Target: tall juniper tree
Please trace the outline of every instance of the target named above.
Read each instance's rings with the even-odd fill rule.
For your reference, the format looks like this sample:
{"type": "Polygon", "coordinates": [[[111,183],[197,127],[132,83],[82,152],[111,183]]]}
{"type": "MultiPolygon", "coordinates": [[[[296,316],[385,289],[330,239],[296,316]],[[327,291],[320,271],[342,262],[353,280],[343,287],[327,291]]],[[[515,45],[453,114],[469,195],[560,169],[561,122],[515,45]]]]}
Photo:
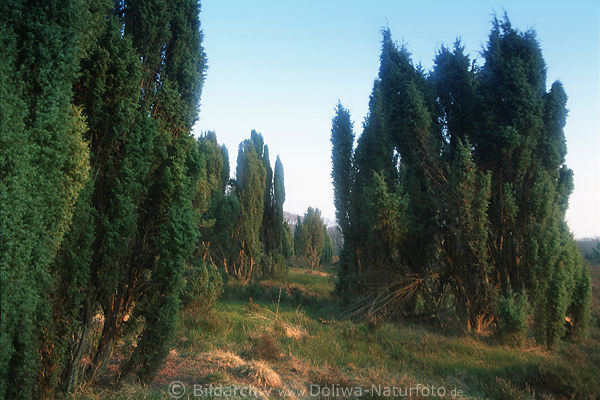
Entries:
{"type": "Polygon", "coordinates": [[[482,116],[481,127],[474,139],[476,157],[481,165],[492,172],[490,214],[490,254],[500,280],[498,284],[503,293],[512,290],[528,290],[536,321],[535,330],[537,341],[551,346],[564,335],[565,318],[571,304],[582,304],[589,295],[589,291],[574,292],[572,287],[586,281],[582,263],[571,250],[573,240],[565,223],[567,200],[572,188],[572,173],[564,164],[566,149],[563,130],[566,118],[566,96],[560,83],[554,83],[550,91],[546,93],[546,67],[534,31],[518,32],[506,18],[502,21],[495,20],[484,55],[485,63],[479,76],[482,101],[479,112],[482,116]]]}
{"type": "Polygon", "coordinates": [[[273,240],[276,251],[278,255],[283,255],[284,227],[284,215],[283,206],[286,198],[285,187],[284,170],[283,163],[278,155],[275,164],[273,180],[273,240]]]}
{"type": "Polygon", "coordinates": [[[383,34],[381,61],[379,73],[384,111],[384,128],[387,132],[400,157],[400,184],[408,199],[407,217],[409,226],[401,253],[405,263],[412,273],[426,273],[436,265],[437,246],[435,242],[438,229],[436,196],[443,172],[440,165],[439,155],[442,141],[436,127],[431,88],[420,69],[413,66],[408,50],[404,46],[399,47],[393,42],[390,30],[385,30],[383,34]]]}
{"type": "Polygon", "coordinates": [[[78,197],[88,178],[89,166],[89,151],[83,137],[87,125],[80,108],[74,105],[72,87],[87,43],[83,28],[89,23],[89,6],[82,1],[53,2],[49,4],[15,1],[0,10],[0,35],[3,43],[0,60],[0,282],[2,288],[0,330],[0,397],[20,399],[42,397],[46,390],[39,382],[43,375],[41,361],[47,363],[50,350],[45,332],[55,332],[52,314],[54,303],[53,293],[57,278],[51,264],[70,225],[78,197]]]}
{"type": "Polygon", "coordinates": [[[395,192],[398,184],[397,167],[398,158],[391,140],[390,133],[385,127],[384,118],[384,106],[381,80],[376,80],[374,85],[369,104],[369,113],[365,120],[362,134],[358,140],[353,159],[352,180],[349,211],[351,222],[350,238],[348,242],[354,249],[349,255],[350,264],[355,272],[361,274],[377,269],[376,263],[380,266],[389,262],[391,260],[381,260],[370,245],[375,240],[373,228],[376,223],[377,211],[373,207],[373,186],[379,184],[377,174],[383,178],[386,189],[395,192]],[[379,260],[383,263],[374,262],[379,260]]]}
{"type": "Polygon", "coordinates": [[[465,324],[468,330],[479,332],[487,328],[493,320],[495,289],[492,268],[490,262],[487,243],[489,234],[489,224],[487,215],[490,195],[490,174],[479,171],[472,158],[470,142],[463,143],[459,136],[453,144],[452,158],[448,168],[448,189],[440,200],[443,204],[442,247],[443,262],[445,266],[443,281],[454,295],[458,316],[465,324]]]}
{"type": "MultiPolygon", "coordinates": [[[[196,246],[198,216],[194,206],[202,166],[195,141],[189,134],[196,117],[205,66],[198,17],[199,5],[194,1],[179,1],[175,3],[126,1],[98,7],[100,32],[81,64],[81,72],[75,84],[75,101],[82,109],[88,124],[86,134],[90,141],[93,184],[88,197],[89,207],[80,206],[81,214],[74,223],[91,225],[90,231],[75,224],[57,262],[57,269],[74,268],[69,265],[75,256],[83,271],[89,262],[89,282],[79,287],[85,294],[73,333],[72,354],[80,358],[85,347],[91,363],[85,377],[93,379],[106,365],[118,340],[135,326],[137,347],[124,350],[129,360],[123,363],[123,373],[134,373],[144,380],[152,377],[167,351],[179,305],[180,278],[184,263],[192,254],[196,246]],[[102,316],[102,331],[97,342],[90,342],[88,326],[98,310],[102,316]],[[87,242],[87,248],[76,249],[87,242]]],[[[83,375],[72,368],[79,360],[71,358],[63,387],[70,388],[83,375]]]]}
{"type": "Polygon", "coordinates": [[[240,208],[240,215],[235,228],[235,241],[237,248],[235,259],[230,266],[233,275],[246,282],[256,274],[263,255],[263,248],[260,236],[264,210],[264,198],[266,183],[266,172],[264,164],[261,158],[263,146],[262,138],[253,131],[251,139],[247,139],[240,144],[238,152],[236,175],[236,192],[240,208]],[[261,149],[261,155],[257,154],[257,149],[261,149]]]}
{"type": "Polygon", "coordinates": [[[344,247],[341,253],[341,267],[343,270],[340,274],[337,290],[341,293],[348,291],[351,284],[352,284],[350,256],[352,249],[350,244],[351,238],[350,203],[352,181],[352,163],[354,143],[354,138],[353,125],[350,117],[350,113],[338,102],[335,111],[335,115],[332,121],[331,137],[332,149],[332,170],[331,174],[334,190],[334,202],[336,209],[336,218],[344,239],[344,247]]]}

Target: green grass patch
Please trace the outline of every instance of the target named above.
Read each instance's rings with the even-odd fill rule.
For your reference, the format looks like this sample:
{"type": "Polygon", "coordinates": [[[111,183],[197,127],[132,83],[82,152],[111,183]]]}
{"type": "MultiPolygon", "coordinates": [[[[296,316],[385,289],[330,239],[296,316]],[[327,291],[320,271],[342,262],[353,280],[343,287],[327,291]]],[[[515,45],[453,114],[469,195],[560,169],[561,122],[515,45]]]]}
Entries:
{"type": "MultiPolygon", "coordinates": [[[[315,273],[299,268],[290,268],[286,279],[261,281],[246,286],[232,281],[212,311],[203,313],[186,310],[181,313],[174,348],[184,359],[224,349],[240,356],[244,361],[263,360],[280,375],[285,384],[307,385],[311,383],[347,386],[376,384],[408,386],[417,384],[443,386],[449,391],[455,388],[463,391],[464,398],[527,399],[596,398],[600,392],[600,343],[598,330],[594,325],[590,337],[582,343],[565,343],[552,353],[537,347],[513,348],[497,344],[493,338],[468,336],[413,323],[384,323],[375,328],[343,318],[333,296],[335,278],[332,274],[315,273]]],[[[82,394],[80,399],[164,398],[165,388],[137,386],[139,393],[132,396],[134,385],[115,392],[104,391],[82,394]]],[[[226,384],[243,378],[236,377],[235,371],[212,367],[197,377],[197,382],[226,384]]],[[[195,371],[184,371],[189,375],[195,371]]]]}

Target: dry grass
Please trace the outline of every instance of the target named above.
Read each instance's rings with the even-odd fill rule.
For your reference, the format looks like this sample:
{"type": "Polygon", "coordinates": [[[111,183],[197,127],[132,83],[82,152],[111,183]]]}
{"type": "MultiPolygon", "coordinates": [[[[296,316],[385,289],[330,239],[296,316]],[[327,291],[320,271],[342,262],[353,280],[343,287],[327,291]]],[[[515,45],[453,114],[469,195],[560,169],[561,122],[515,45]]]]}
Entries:
{"type": "Polygon", "coordinates": [[[304,328],[300,327],[290,324],[283,324],[282,327],[286,337],[298,340],[308,336],[307,332],[304,328]]]}
{"type": "Polygon", "coordinates": [[[274,331],[284,336],[295,340],[299,340],[308,337],[308,333],[305,328],[302,327],[281,319],[277,319],[273,327],[274,331]]]}
{"type": "Polygon", "coordinates": [[[345,373],[336,365],[331,365],[325,364],[324,366],[318,369],[314,369],[311,373],[311,380],[318,385],[322,387],[349,387],[355,385],[354,380],[345,373]]]}
{"type": "Polygon", "coordinates": [[[251,361],[236,368],[235,373],[239,376],[250,381],[253,386],[262,387],[282,387],[282,381],[279,375],[264,361],[251,361]]]}
{"type": "Polygon", "coordinates": [[[157,400],[162,398],[161,393],[141,383],[133,381],[134,382],[125,382],[117,387],[108,387],[99,389],[92,386],[89,386],[80,388],[73,393],[60,398],[68,399],[91,400],[119,400],[123,399],[132,400],[157,400]]]}
{"type": "Polygon", "coordinates": [[[324,277],[330,277],[333,275],[329,273],[321,270],[316,270],[316,269],[314,270],[307,270],[304,272],[308,275],[324,277]]]}
{"type": "Polygon", "coordinates": [[[230,351],[218,349],[209,353],[206,353],[201,357],[220,368],[233,369],[239,367],[246,363],[243,359],[236,354],[230,351]]]}
{"type": "Polygon", "coordinates": [[[280,358],[280,352],[279,347],[273,336],[266,333],[263,334],[254,339],[252,348],[253,354],[257,357],[262,360],[275,361],[280,358]]]}
{"type": "Polygon", "coordinates": [[[295,339],[300,339],[308,336],[306,329],[292,323],[286,319],[275,313],[269,310],[266,310],[267,315],[256,314],[256,313],[251,316],[251,318],[260,319],[270,322],[273,330],[281,333],[287,337],[295,339]]]}
{"type": "Polygon", "coordinates": [[[312,367],[309,361],[305,359],[299,358],[292,355],[286,358],[284,366],[285,370],[289,371],[294,377],[303,379],[307,382],[309,373],[312,367]]]}
{"type": "MultiPolygon", "coordinates": [[[[261,319],[267,321],[271,324],[271,327],[267,330],[274,334],[281,335],[295,340],[299,340],[309,336],[307,330],[302,327],[292,323],[269,310],[266,310],[269,315],[253,314],[250,318],[261,319]]],[[[269,342],[274,339],[269,338],[269,342]]],[[[264,338],[265,334],[260,336],[264,338]]]]}
{"type": "MultiPolygon", "coordinates": [[[[484,337],[474,337],[437,331],[423,325],[384,322],[374,316],[359,324],[342,318],[328,307],[327,294],[333,290],[334,280],[320,276],[314,276],[307,270],[291,269],[292,281],[272,288],[269,297],[262,295],[256,297],[256,303],[250,305],[244,287],[239,296],[232,295],[220,301],[214,314],[206,316],[191,315],[187,310],[183,318],[185,323],[180,335],[186,337],[169,354],[157,378],[148,386],[133,383],[114,391],[98,387],[79,392],[78,400],[164,399],[170,382],[177,380],[187,385],[217,383],[228,385],[255,387],[262,398],[264,393],[293,393],[280,398],[302,398],[311,384],[337,388],[383,386],[409,388],[429,384],[448,388],[448,399],[452,389],[464,390],[460,398],[520,399],[529,398],[559,399],[564,398],[596,398],[598,393],[598,373],[600,366],[599,328],[593,323],[592,337],[580,344],[564,342],[559,349],[551,352],[537,346],[515,349],[499,346],[484,337]],[[312,291],[324,301],[308,311],[288,300],[278,303],[279,288],[297,287],[312,291]]],[[[600,320],[600,267],[592,267],[589,272],[592,277],[594,299],[593,314],[600,320]]]]}

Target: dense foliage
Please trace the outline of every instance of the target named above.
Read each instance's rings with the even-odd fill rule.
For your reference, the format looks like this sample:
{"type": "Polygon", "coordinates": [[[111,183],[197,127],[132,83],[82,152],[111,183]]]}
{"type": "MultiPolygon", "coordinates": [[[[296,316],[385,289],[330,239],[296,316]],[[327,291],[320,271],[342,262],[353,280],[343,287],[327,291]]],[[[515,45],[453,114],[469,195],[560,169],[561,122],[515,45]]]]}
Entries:
{"type": "Polygon", "coordinates": [[[144,382],[152,378],[166,356],[181,306],[208,310],[222,291],[229,274],[245,280],[275,273],[284,256],[293,255],[289,227],[283,224],[284,181],[282,163],[278,156],[273,174],[263,136],[253,131],[250,139],[241,143],[235,180],[230,179],[228,151],[210,131],[195,139],[190,132],[196,119],[206,64],[199,21],[199,5],[196,0],[96,2],[51,3],[35,5],[20,1],[2,10],[0,34],[5,44],[0,65],[1,114],[0,179],[2,318],[0,329],[0,392],[2,398],[50,397],[97,379],[116,356],[119,360],[118,378],[135,375],[144,382]]]}
{"type": "Polygon", "coordinates": [[[333,250],[332,241],[326,226],[321,216],[321,210],[309,207],[303,217],[298,216],[294,232],[294,248],[297,261],[303,264],[308,265],[312,270],[322,265],[327,265],[331,263],[333,254],[333,250]]]}
{"type": "MultiPolygon", "coordinates": [[[[71,391],[83,382],[96,380],[116,353],[120,361],[119,378],[134,374],[144,381],[153,377],[168,351],[180,305],[207,309],[221,292],[227,270],[241,277],[254,276],[253,265],[260,265],[263,253],[272,259],[294,251],[284,242],[283,205],[285,198],[282,161],[277,158],[273,178],[267,149],[258,133],[241,145],[236,180],[230,180],[228,150],[218,145],[215,133],[209,132],[194,140],[190,132],[196,119],[206,65],[199,22],[199,4],[192,0],[139,2],[135,0],[116,2],[100,0],[89,2],[48,3],[35,5],[20,1],[2,9],[0,34],[3,39],[0,85],[2,106],[0,161],[2,322],[0,328],[0,392],[3,398],[51,397],[59,391],[71,391]]],[[[274,272],[273,261],[262,268],[265,275],[274,272]]]]}
{"type": "Polygon", "coordinates": [[[44,377],[40,372],[42,357],[46,358],[52,351],[46,331],[53,322],[52,310],[54,306],[52,297],[57,277],[51,265],[68,230],[76,209],[76,204],[90,173],[89,163],[90,153],[83,136],[87,128],[82,108],[72,103],[73,85],[88,37],[82,33],[84,25],[92,23],[86,4],[80,1],[54,2],[48,5],[17,1],[0,10],[0,35],[3,43],[0,60],[0,280],[1,287],[0,358],[0,398],[31,398],[43,390],[38,384],[44,377]]]}
{"type": "Polygon", "coordinates": [[[286,239],[283,217],[283,204],[285,200],[284,174],[282,161],[277,157],[274,174],[269,159],[269,151],[260,132],[252,131],[250,139],[246,139],[239,146],[235,179],[230,180],[224,196],[220,194],[214,201],[215,206],[226,212],[214,216],[219,229],[214,229],[215,238],[214,242],[219,249],[216,253],[220,258],[219,262],[228,273],[245,282],[255,278],[274,276],[284,268],[283,261],[293,250],[286,239]]]}
{"type": "Polygon", "coordinates": [[[402,315],[424,318],[454,316],[467,330],[482,331],[494,325],[503,336],[532,334],[538,342],[551,346],[568,334],[583,334],[589,314],[590,281],[565,220],[573,174],[565,165],[566,145],[563,130],[566,119],[566,95],[559,81],[546,90],[546,68],[534,31],[519,32],[506,19],[494,21],[481,68],[471,61],[458,40],[452,50],[442,46],[429,73],[414,65],[406,48],[395,45],[388,30],[384,30],[378,78],[374,84],[364,128],[354,150],[350,113],[338,104],[332,126],[332,173],[338,222],[344,238],[338,290],[345,299],[361,298],[355,305],[356,313],[372,312],[395,317],[402,315]]]}
{"type": "MultiPolygon", "coordinates": [[[[574,179],[565,162],[566,93],[559,81],[546,88],[545,64],[534,31],[518,32],[506,20],[494,22],[481,68],[471,61],[458,41],[451,50],[442,46],[429,73],[412,63],[408,49],[395,45],[388,30],[384,31],[378,79],[374,83],[362,134],[354,147],[355,134],[349,111],[337,103],[331,131],[334,195],[338,227],[327,227],[319,210],[309,207],[292,228],[284,218],[285,187],[283,163],[278,155],[273,168],[263,136],[254,130],[239,146],[235,174],[231,179],[228,149],[220,145],[214,131],[192,137],[206,69],[197,0],[51,1],[39,3],[17,0],[0,10],[0,245],[0,399],[51,398],[98,380],[110,364],[118,364],[115,379],[152,380],[168,352],[182,307],[208,312],[231,277],[244,282],[283,275],[291,258],[313,269],[340,260],[338,292],[360,314],[380,317],[453,318],[466,328],[477,332],[493,327],[504,340],[520,343],[528,334],[550,347],[567,336],[583,336],[590,314],[590,278],[564,219],[574,179]]],[[[589,258],[598,261],[600,247],[592,249],[589,258]]]]}

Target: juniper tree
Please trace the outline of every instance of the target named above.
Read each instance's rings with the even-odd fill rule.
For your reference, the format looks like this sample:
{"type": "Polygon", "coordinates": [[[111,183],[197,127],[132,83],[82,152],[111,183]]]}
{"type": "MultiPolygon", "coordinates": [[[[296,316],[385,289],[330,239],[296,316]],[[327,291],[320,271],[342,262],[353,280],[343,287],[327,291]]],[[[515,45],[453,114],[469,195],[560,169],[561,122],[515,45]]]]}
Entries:
{"type": "Polygon", "coordinates": [[[261,229],[261,240],[263,244],[264,251],[263,264],[263,276],[274,276],[282,266],[283,260],[282,252],[283,204],[285,200],[285,192],[283,172],[283,166],[279,157],[277,156],[274,175],[270,166],[268,152],[268,148],[265,144],[263,159],[266,171],[265,194],[263,218],[261,229]]]}
{"type": "Polygon", "coordinates": [[[265,178],[266,174],[264,164],[256,149],[263,149],[262,138],[258,139],[257,135],[253,130],[252,139],[247,139],[240,144],[238,152],[236,175],[236,192],[240,207],[240,215],[235,228],[235,240],[238,247],[235,261],[229,264],[234,276],[246,282],[257,273],[255,268],[260,265],[263,252],[260,234],[264,210],[264,196],[266,184],[265,178]],[[260,146],[256,145],[260,140],[260,146]]]}
{"type": "Polygon", "coordinates": [[[209,200],[209,207],[202,221],[201,228],[201,244],[204,260],[207,256],[209,261],[218,267],[227,270],[229,265],[237,255],[236,244],[234,238],[236,225],[240,217],[240,206],[235,188],[235,181],[229,178],[229,161],[228,150],[224,144],[219,148],[215,138],[208,134],[206,139],[201,138],[199,142],[204,141],[205,145],[201,147],[201,153],[207,151],[209,155],[206,160],[212,159],[220,168],[213,168],[213,176],[212,181],[216,183],[217,175],[220,170],[220,177],[218,186],[211,186],[212,190],[209,200]]]}
{"type": "Polygon", "coordinates": [[[192,0],[168,4],[156,0],[153,4],[127,1],[102,10],[101,33],[82,63],[82,70],[76,85],[76,103],[80,104],[88,120],[88,135],[91,145],[94,186],[90,201],[95,216],[94,239],[91,247],[90,284],[81,318],[81,331],[86,332],[92,315],[100,308],[104,318],[103,330],[97,343],[90,351],[91,364],[88,375],[91,379],[102,370],[112,353],[115,344],[133,325],[138,328],[137,347],[126,349],[129,360],[124,363],[123,373],[133,372],[143,379],[151,378],[167,351],[178,306],[181,273],[185,260],[190,257],[196,245],[198,216],[193,204],[202,165],[190,131],[196,117],[204,70],[204,62],[198,16],[198,4],[192,0]]]}
{"type": "Polygon", "coordinates": [[[69,228],[79,195],[88,178],[89,166],[89,151],[83,137],[86,126],[81,110],[72,103],[72,88],[86,44],[82,28],[92,21],[87,18],[88,5],[79,1],[45,4],[15,1],[0,10],[0,35],[3,45],[0,51],[0,282],[2,286],[0,332],[0,397],[23,399],[43,396],[47,389],[39,385],[39,378],[43,376],[41,360],[52,363],[44,331],[54,332],[53,297],[57,276],[51,264],[69,228]]]}
{"type": "MultiPolygon", "coordinates": [[[[469,329],[481,330],[495,319],[500,327],[506,325],[504,319],[526,321],[530,311],[534,319],[533,330],[537,341],[551,346],[566,335],[568,321],[572,322],[571,333],[582,334],[589,316],[589,277],[574,249],[574,243],[565,221],[565,214],[573,184],[572,173],[564,164],[566,151],[563,129],[566,117],[566,95],[561,84],[556,81],[547,93],[544,61],[534,31],[518,32],[506,20],[494,22],[481,69],[470,65],[461,43],[457,41],[452,52],[443,46],[438,54],[433,71],[427,77],[421,66],[414,67],[406,48],[394,45],[389,30],[384,31],[379,76],[374,86],[368,116],[351,163],[348,215],[349,232],[344,238],[349,260],[342,259],[340,286],[347,292],[369,296],[370,289],[361,294],[361,288],[380,287],[392,278],[408,283],[393,290],[408,294],[408,311],[415,309],[417,295],[432,312],[452,301],[469,329]],[[514,292],[529,300],[531,307],[514,307],[514,292]],[[512,310],[520,315],[507,315],[506,310],[512,310]],[[386,270],[377,265],[393,266],[386,270]]],[[[334,150],[332,159],[334,170],[342,165],[334,150]]],[[[345,186],[334,178],[336,193],[345,186]]],[[[345,205],[336,203],[338,213],[345,213],[345,205]]]]}
{"type": "MultiPolygon", "coordinates": [[[[85,112],[88,123],[88,130],[85,134],[89,137],[92,154],[91,168],[95,177],[93,190],[89,200],[92,208],[94,238],[89,250],[92,254],[88,267],[90,271],[90,285],[81,317],[81,331],[87,332],[91,319],[100,304],[106,319],[106,331],[101,342],[106,356],[110,356],[112,344],[120,335],[120,324],[117,320],[131,310],[113,310],[108,304],[114,304],[110,293],[116,292],[120,282],[128,280],[127,260],[130,255],[130,241],[137,229],[137,208],[147,188],[147,176],[152,158],[153,141],[156,134],[139,109],[139,84],[141,72],[137,56],[130,40],[122,39],[120,21],[112,16],[105,19],[101,33],[82,62],[81,76],[78,82],[75,99],[85,112]]],[[[88,338],[83,334],[74,346],[81,347],[88,338]]],[[[98,358],[93,367],[100,369],[105,361],[98,358]]],[[[64,252],[73,251],[65,246],[64,252]]]]}
{"type": "Polygon", "coordinates": [[[365,251],[369,256],[370,279],[378,280],[377,276],[403,273],[403,264],[400,258],[400,250],[407,232],[407,210],[408,204],[406,196],[403,196],[399,189],[390,190],[382,173],[373,172],[372,184],[368,187],[372,197],[368,205],[372,212],[372,224],[369,237],[368,245],[365,251]]]}
{"type": "Polygon", "coordinates": [[[441,132],[444,138],[444,156],[448,163],[446,177],[447,183],[440,199],[440,211],[442,231],[442,262],[444,266],[441,284],[448,285],[448,291],[452,294],[458,316],[467,329],[478,331],[487,328],[493,319],[493,307],[495,292],[487,243],[489,233],[487,212],[490,193],[490,176],[480,171],[472,158],[472,152],[469,140],[475,133],[477,119],[474,115],[477,96],[476,92],[477,84],[475,67],[470,65],[469,57],[464,52],[464,46],[457,39],[452,51],[443,45],[435,58],[435,64],[429,79],[435,88],[441,132]]]}
{"type": "Polygon", "coordinates": [[[264,142],[262,135],[254,130],[252,130],[250,139],[254,146],[257,154],[262,163],[265,172],[264,185],[263,208],[260,232],[260,241],[263,247],[263,254],[261,266],[263,276],[270,276],[274,274],[278,263],[278,259],[280,242],[280,231],[281,221],[278,222],[277,206],[275,197],[274,188],[275,184],[273,170],[270,163],[269,152],[269,148],[264,142]]]}
{"type": "Polygon", "coordinates": [[[297,261],[303,258],[305,254],[305,250],[306,246],[305,239],[304,229],[302,217],[298,215],[294,229],[293,235],[294,251],[297,261]]]}
{"type": "Polygon", "coordinates": [[[353,258],[352,256],[351,221],[350,212],[351,190],[353,182],[353,177],[352,179],[354,138],[353,125],[350,118],[350,113],[338,102],[332,122],[331,136],[330,140],[332,145],[332,168],[331,175],[334,191],[334,202],[336,209],[336,218],[344,239],[344,247],[341,253],[341,269],[337,286],[337,290],[342,294],[349,291],[353,281],[351,272],[353,268],[352,263],[353,258]]]}
{"type": "Polygon", "coordinates": [[[343,244],[344,239],[341,233],[341,228],[337,225],[328,227],[328,232],[332,241],[333,251],[333,256],[337,256],[339,258],[342,250],[343,244]]]}
{"type": "Polygon", "coordinates": [[[273,195],[274,221],[273,225],[274,229],[273,238],[275,245],[276,243],[278,253],[283,253],[282,247],[284,239],[284,223],[283,206],[285,202],[286,194],[285,194],[284,171],[283,165],[279,156],[278,155],[275,163],[274,174],[273,195]]]}
{"type": "Polygon", "coordinates": [[[264,144],[262,152],[259,154],[265,170],[265,185],[264,198],[263,202],[264,206],[261,228],[261,242],[263,243],[265,254],[271,253],[275,249],[275,244],[273,236],[274,220],[274,210],[273,187],[273,170],[270,163],[269,150],[268,146],[264,144]]]}
{"type": "MultiPolygon", "coordinates": [[[[347,256],[341,259],[340,288],[342,292],[380,284],[369,280],[391,273],[398,277],[405,273],[427,275],[436,267],[437,247],[436,238],[439,228],[434,194],[443,192],[440,188],[443,178],[443,170],[440,164],[441,135],[437,134],[436,116],[431,112],[435,97],[433,88],[419,67],[415,68],[405,47],[398,48],[392,40],[390,30],[384,30],[383,36],[379,75],[374,84],[369,104],[369,114],[365,120],[363,132],[353,155],[351,172],[346,175],[351,178],[349,202],[349,233],[344,233],[344,244],[347,256]],[[394,229],[388,222],[384,223],[386,207],[393,203],[402,208],[394,211],[394,229]],[[396,235],[397,231],[403,231],[404,235],[396,235]]],[[[337,163],[333,158],[334,169],[337,163]]]]}
{"type": "Polygon", "coordinates": [[[366,272],[374,266],[372,262],[379,259],[371,250],[370,245],[373,241],[373,229],[376,223],[376,212],[373,208],[373,195],[372,188],[375,183],[375,174],[380,174],[384,179],[384,184],[394,192],[398,184],[397,167],[398,162],[391,139],[389,131],[385,128],[383,110],[382,86],[381,81],[377,80],[374,85],[369,104],[369,113],[365,120],[362,134],[358,139],[353,161],[353,178],[350,197],[351,232],[348,243],[352,248],[348,264],[352,270],[366,272]]]}
{"type": "Polygon", "coordinates": [[[271,276],[275,273],[276,267],[276,260],[274,259],[277,251],[278,244],[275,238],[276,233],[275,210],[273,187],[273,170],[270,163],[269,152],[268,146],[264,144],[262,155],[262,160],[265,171],[265,187],[263,205],[263,214],[261,226],[260,240],[263,246],[262,271],[263,276],[271,276]]]}
{"type": "Polygon", "coordinates": [[[401,256],[412,273],[426,273],[437,264],[435,259],[437,252],[436,235],[438,234],[437,207],[435,197],[439,190],[443,173],[439,158],[441,143],[441,135],[437,132],[433,110],[433,103],[430,86],[425,79],[423,72],[413,66],[408,51],[405,47],[398,48],[392,40],[390,30],[383,32],[383,40],[379,78],[381,82],[382,101],[385,106],[383,122],[400,157],[400,184],[404,193],[408,196],[407,222],[409,226],[406,239],[401,248],[401,256]]]}
{"type": "Polygon", "coordinates": [[[468,330],[479,332],[491,325],[494,315],[493,305],[496,293],[487,244],[489,232],[489,224],[487,216],[490,192],[490,174],[479,171],[472,158],[470,145],[468,141],[464,144],[459,136],[454,140],[452,159],[448,169],[448,190],[440,200],[443,204],[443,233],[442,256],[445,267],[442,281],[447,284],[454,297],[458,315],[468,330]]]}
{"type": "Polygon", "coordinates": [[[226,184],[229,179],[229,161],[226,148],[218,145],[217,137],[215,132],[209,131],[197,139],[199,152],[203,159],[203,169],[208,185],[210,193],[209,197],[212,197],[212,193],[217,192],[224,192],[226,184]]]}
{"type": "Polygon", "coordinates": [[[294,234],[288,222],[284,221],[282,225],[282,256],[287,260],[294,256],[295,252],[294,245],[294,234]]]}
{"type": "Polygon", "coordinates": [[[452,51],[443,45],[436,55],[434,67],[430,75],[429,79],[435,88],[439,116],[443,136],[449,148],[448,155],[451,158],[458,144],[458,139],[464,142],[474,135],[477,119],[473,117],[477,101],[476,92],[476,70],[471,64],[468,56],[464,52],[464,47],[458,39],[454,44],[452,51]]]}
{"type": "Polygon", "coordinates": [[[153,183],[142,207],[150,213],[144,217],[144,228],[154,231],[156,236],[149,242],[142,241],[138,243],[143,248],[149,244],[156,250],[135,261],[137,265],[150,265],[150,276],[139,301],[143,306],[138,315],[144,317],[144,328],[139,336],[138,345],[132,355],[128,368],[145,381],[154,375],[168,351],[169,343],[173,335],[179,302],[180,278],[185,261],[191,256],[196,247],[198,234],[197,215],[193,202],[201,168],[196,150],[196,143],[191,134],[191,129],[197,118],[199,104],[205,68],[205,55],[201,44],[202,40],[199,17],[199,3],[195,0],[179,0],[175,2],[157,1],[153,3],[128,1],[125,8],[125,34],[131,35],[133,44],[142,61],[142,108],[148,115],[152,115],[159,128],[157,157],[154,162],[153,183]]]}
{"type": "Polygon", "coordinates": [[[327,229],[327,225],[323,225],[323,232],[324,240],[323,249],[321,253],[321,257],[320,262],[323,265],[330,265],[332,262],[333,252],[333,248],[332,241],[327,229]]]}
{"type": "Polygon", "coordinates": [[[589,292],[572,292],[577,280],[586,282],[581,260],[568,249],[573,247],[573,240],[564,222],[569,195],[572,189],[572,173],[564,164],[566,149],[563,130],[566,118],[566,96],[560,83],[554,83],[550,91],[546,93],[546,67],[534,31],[518,32],[506,18],[502,21],[495,20],[485,53],[485,63],[479,76],[481,101],[479,114],[483,116],[481,126],[474,140],[478,162],[492,173],[492,191],[489,217],[491,226],[489,242],[493,264],[500,279],[500,289],[505,293],[512,288],[518,290],[522,288],[528,291],[536,323],[534,330],[538,341],[551,346],[564,335],[565,318],[571,304],[586,304],[589,292]]]}
{"type": "Polygon", "coordinates": [[[43,358],[44,379],[42,383],[47,395],[59,392],[72,392],[81,381],[81,360],[89,346],[88,339],[88,323],[92,309],[89,288],[91,284],[90,275],[90,266],[93,254],[93,244],[95,237],[95,220],[96,214],[91,202],[94,184],[90,178],[82,191],[75,208],[71,225],[51,266],[55,279],[53,295],[53,324],[49,325],[45,337],[47,346],[54,349],[43,358]]]}
{"type": "Polygon", "coordinates": [[[229,166],[228,153],[225,146],[219,146],[215,132],[208,132],[198,138],[198,151],[202,160],[203,170],[202,176],[198,183],[197,199],[194,205],[195,209],[203,216],[199,219],[200,229],[200,243],[197,252],[197,257],[214,265],[224,267],[231,252],[231,238],[233,226],[239,214],[239,205],[233,193],[225,193],[229,183],[229,166]]]}
{"type": "Polygon", "coordinates": [[[332,170],[331,175],[334,188],[334,203],[336,207],[336,218],[344,236],[349,236],[350,223],[349,210],[351,183],[352,158],[354,143],[353,125],[350,118],[350,113],[338,102],[335,111],[335,115],[332,121],[331,137],[332,149],[332,170]]]}
{"type": "Polygon", "coordinates": [[[179,297],[183,307],[192,307],[197,310],[205,311],[212,306],[220,294],[223,286],[223,281],[218,269],[226,266],[226,256],[225,252],[231,247],[226,245],[230,240],[232,222],[225,211],[229,200],[226,196],[225,189],[225,175],[228,171],[226,151],[218,144],[216,134],[210,130],[197,138],[197,152],[200,162],[200,171],[192,204],[197,214],[197,223],[199,230],[199,240],[192,257],[186,260],[182,276],[183,283],[179,297]],[[220,245],[224,242],[225,246],[220,245]]]}
{"type": "Polygon", "coordinates": [[[300,249],[300,253],[296,252],[296,257],[300,256],[303,260],[307,262],[311,269],[317,268],[320,264],[325,241],[324,229],[325,225],[322,219],[320,210],[309,207],[302,218],[298,217],[298,223],[296,227],[295,237],[297,246],[296,249],[300,249]]]}

